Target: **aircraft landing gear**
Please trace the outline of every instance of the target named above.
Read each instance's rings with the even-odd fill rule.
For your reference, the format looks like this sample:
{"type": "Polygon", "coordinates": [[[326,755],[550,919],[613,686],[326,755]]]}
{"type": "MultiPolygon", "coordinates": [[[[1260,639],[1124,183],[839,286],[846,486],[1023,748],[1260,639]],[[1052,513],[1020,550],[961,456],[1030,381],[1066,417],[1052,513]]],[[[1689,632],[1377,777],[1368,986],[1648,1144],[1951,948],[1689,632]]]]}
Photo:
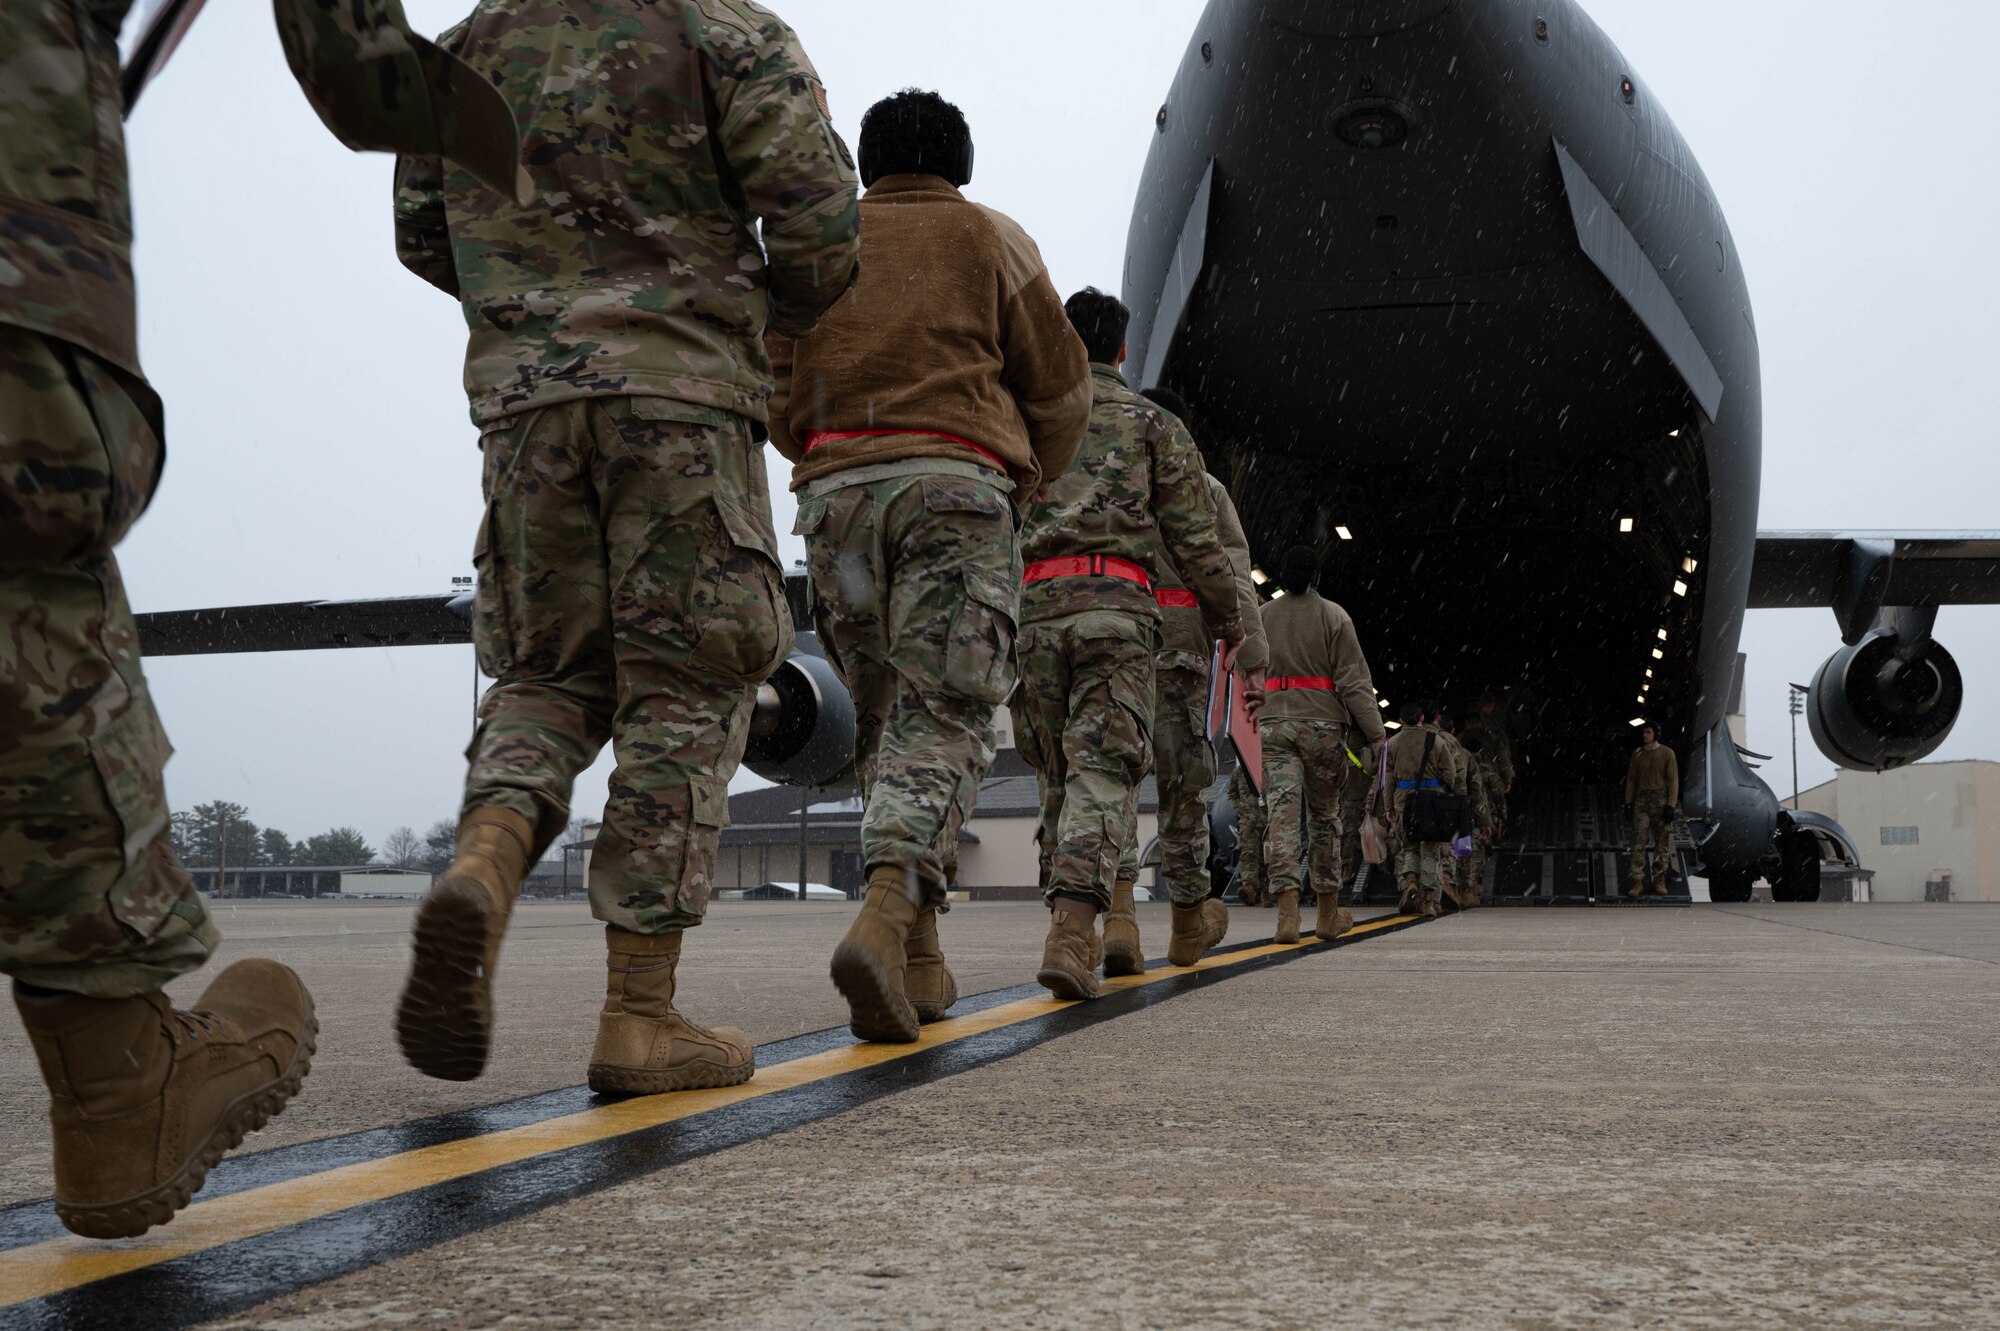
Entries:
{"type": "Polygon", "coordinates": [[[1719,903],[1747,903],[1751,898],[1754,875],[1747,871],[1728,872],[1712,872],[1709,876],[1709,888],[1711,901],[1719,903]]]}
{"type": "Polygon", "coordinates": [[[1777,902],[1817,902],[1821,894],[1821,863],[1814,840],[1809,834],[1788,827],[1780,836],[1781,869],[1772,881],[1773,900],[1777,902]]]}

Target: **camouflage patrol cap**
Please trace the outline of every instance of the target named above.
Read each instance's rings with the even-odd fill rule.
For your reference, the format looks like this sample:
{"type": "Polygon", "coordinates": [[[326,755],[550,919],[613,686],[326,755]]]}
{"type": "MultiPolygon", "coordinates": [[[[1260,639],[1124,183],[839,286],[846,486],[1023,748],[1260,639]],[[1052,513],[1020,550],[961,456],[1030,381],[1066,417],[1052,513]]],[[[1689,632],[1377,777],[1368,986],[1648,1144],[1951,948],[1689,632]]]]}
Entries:
{"type": "Polygon", "coordinates": [[[523,207],[532,197],[530,178],[520,163],[520,135],[513,114],[499,92],[456,57],[411,30],[399,0],[273,0],[276,19],[290,68],[325,126],[348,148],[447,157],[483,182],[523,207]]]}

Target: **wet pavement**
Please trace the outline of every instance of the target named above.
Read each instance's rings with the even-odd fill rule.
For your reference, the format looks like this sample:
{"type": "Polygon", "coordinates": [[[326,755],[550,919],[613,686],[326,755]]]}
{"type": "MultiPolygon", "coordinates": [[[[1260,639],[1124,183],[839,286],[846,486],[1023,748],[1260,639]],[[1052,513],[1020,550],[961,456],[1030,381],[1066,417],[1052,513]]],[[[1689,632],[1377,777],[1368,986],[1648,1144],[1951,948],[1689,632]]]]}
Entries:
{"type": "MultiPolygon", "coordinates": [[[[265,1303],[224,1321],[239,1326],[914,1325],[2000,1325],[2000,1113],[2000,910],[1988,906],[1752,906],[1669,909],[1493,909],[1223,978],[949,1076],[919,1076],[850,1111],[790,1127],[613,1186],[265,1303]]],[[[502,962],[502,1040],[487,1078],[464,1087],[424,1081],[396,1059],[387,1014],[405,959],[406,906],[250,907],[225,915],[233,956],[259,950],[296,964],[318,995],[327,1035],[305,1097],[254,1144],[267,1147],[577,1084],[599,989],[599,936],[581,906],[527,906],[502,962]]],[[[721,906],[690,944],[682,991],[696,1017],[740,1024],[761,1044],[840,1021],[824,962],[852,907],[814,904],[721,906]]],[[[1045,915],[1031,904],[955,908],[943,932],[966,993],[1030,980],[1045,915]]],[[[11,1022],[0,1033],[7,1199],[46,1194],[46,1149],[24,1043],[11,1022]]],[[[1268,936],[1272,912],[1237,910],[1232,942],[1268,936]]],[[[1164,949],[1165,907],[1142,907],[1150,952],[1164,949]]]]}

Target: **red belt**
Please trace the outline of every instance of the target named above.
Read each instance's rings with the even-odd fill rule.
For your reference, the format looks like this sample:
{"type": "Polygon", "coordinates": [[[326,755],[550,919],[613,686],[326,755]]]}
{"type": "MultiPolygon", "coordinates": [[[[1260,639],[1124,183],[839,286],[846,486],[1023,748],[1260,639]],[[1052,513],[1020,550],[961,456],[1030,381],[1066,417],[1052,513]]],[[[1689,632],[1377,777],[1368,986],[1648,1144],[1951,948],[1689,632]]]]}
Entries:
{"type": "Polygon", "coordinates": [[[1155,590],[1156,603],[1163,608],[1186,609],[1197,609],[1199,604],[1195,593],[1186,589],[1171,589],[1164,588],[1155,590]]]}
{"type": "Polygon", "coordinates": [[[1028,565],[1024,571],[1023,585],[1059,578],[1086,576],[1106,576],[1136,583],[1142,587],[1150,587],[1150,575],[1144,567],[1116,557],[1100,556],[1081,556],[1040,560],[1028,565]]]}
{"type": "Polygon", "coordinates": [[[940,439],[966,448],[991,461],[995,467],[1005,471],[1007,467],[1005,461],[989,450],[965,438],[939,431],[907,429],[886,429],[871,431],[811,431],[803,437],[804,450],[809,453],[826,443],[858,438],[890,436],[920,436],[940,439]]]}
{"type": "Polygon", "coordinates": [[[1308,690],[1327,691],[1335,691],[1335,682],[1329,677],[1278,676],[1269,678],[1265,681],[1265,688],[1270,691],[1308,690]]]}

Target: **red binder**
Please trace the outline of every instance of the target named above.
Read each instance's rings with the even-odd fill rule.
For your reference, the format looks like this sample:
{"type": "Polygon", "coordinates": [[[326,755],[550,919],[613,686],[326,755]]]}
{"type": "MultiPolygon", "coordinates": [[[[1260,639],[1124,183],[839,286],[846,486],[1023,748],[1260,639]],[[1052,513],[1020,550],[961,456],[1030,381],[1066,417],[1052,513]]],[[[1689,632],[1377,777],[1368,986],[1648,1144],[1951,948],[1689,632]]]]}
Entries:
{"type": "Polygon", "coordinates": [[[1207,732],[1218,748],[1233,751],[1241,764],[1254,791],[1261,796],[1264,789],[1261,735],[1244,702],[1244,683],[1236,671],[1223,665],[1225,645],[1217,640],[1212,652],[1207,717],[1207,732]]]}

